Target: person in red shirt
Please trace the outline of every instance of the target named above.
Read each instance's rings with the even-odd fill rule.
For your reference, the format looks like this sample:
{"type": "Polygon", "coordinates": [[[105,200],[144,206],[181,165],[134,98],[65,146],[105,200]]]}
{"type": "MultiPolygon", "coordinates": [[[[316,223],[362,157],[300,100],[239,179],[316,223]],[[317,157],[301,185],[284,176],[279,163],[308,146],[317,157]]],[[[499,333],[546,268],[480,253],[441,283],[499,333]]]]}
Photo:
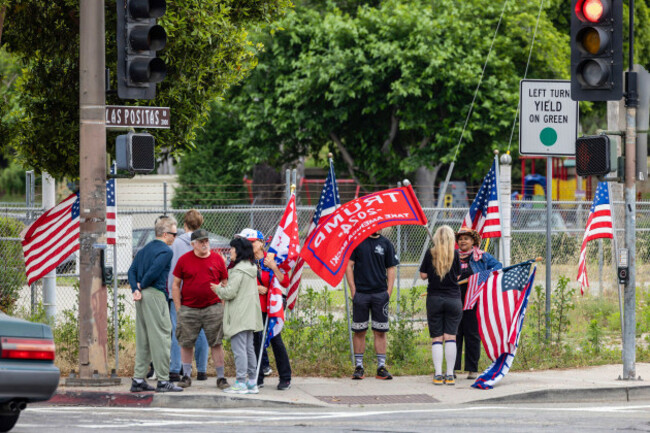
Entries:
{"type": "MultiPolygon", "coordinates": [[[[255,260],[258,267],[258,291],[260,295],[260,302],[263,319],[265,322],[268,308],[268,290],[274,278],[278,279],[284,291],[283,298],[286,303],[286,290],[290,283],[290,275],[279,268],[274,259],[268,257],[264,249],[264,235],[259,231],[248,228],[234,236],[245,238],[252,242],[255,260]]],[[[272,338],[269,342],[273,350],[280,381],[277,386],[277,390],[288,390],[291,386],[291,368],[288,354],[280,333],[272,338]]],[[[263,340],[263,332],[256,332],[254,338],[254,343],[257,356],[259,360],[259,353],[263,340]]],[[[264,387],[264,372],[260,369],[258,380],[258,387],[264,387]]]]}
{"type": "Polygon", "coordinates": [[[181,256],[178,261],[173,272],[174,278],[172,290],[172,295],[177,314],[177,325],[176,334],[181,350],[181,359],[183,366],[183,377],[178,385],[185,388],[191,386],[191,374],[194,344],[202,328],[205,332],[212,355],[217,374],[217,388],[224,389],[229,387],[224,372],[224,350],[222,345],[223,333],[223,321],[224,309],[223,304],[211,285],[227,281],[228,275],[224,259],[220,254],[210,251],[208,232],[202,228],[193,232],[191,236],[191,242],[193,250],[181,256]]]}

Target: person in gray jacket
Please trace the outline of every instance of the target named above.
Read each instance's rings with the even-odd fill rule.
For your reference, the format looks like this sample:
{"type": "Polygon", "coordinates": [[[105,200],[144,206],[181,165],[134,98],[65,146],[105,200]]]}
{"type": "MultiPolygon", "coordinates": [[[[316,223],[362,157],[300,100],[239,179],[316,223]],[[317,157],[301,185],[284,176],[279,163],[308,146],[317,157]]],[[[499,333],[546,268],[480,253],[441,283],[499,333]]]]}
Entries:
{"type": "Polygon", "coordinates": [[[251,242],[242,238],[235,238],[230,243],[230,251],[231,267],[228,280],[223,282],[219,285],[212,283],[211,286],[218,296],[225,302],[223,324],[224,337],[231,339],[231,348],[234,355],[236,371],[236,380],[233,386],[223,390],[227,393],[246,394],[257,394],[259,390],[257,384],[257,362],[254,345],[254,333],[264,329],[260,312],[260,304],[257,285],[257,268],[254,262],[253,248],[251,242]]]}
{"type": "MultiPolygon", "coordinates": [[[[171,262],[171,270],[173,271],[180,257],[186,253],[193,250],[191,243],[191,234],[202,226],[203,221],[203,217],[201,213],[195,209],[191,209],[185,213],[184,220],[184,233],[176,238],[171,247],[173,255],[171,262]]],[[[181,351],[176,336],[177,316],[175,307],[173,302],[171,290],[174,278],[173,272],[169,272],[167,284],[169,299],[168,299],[172,329],[172,340],[170,354],[170,380],[176,382],[180,381],[182,375],[181,351]]],[[[209,354],[207,338],[204,331],[201,330],[195,344],[195,358],[197,369],[197,380],[207,380],[207,367],[209,354]]]]}

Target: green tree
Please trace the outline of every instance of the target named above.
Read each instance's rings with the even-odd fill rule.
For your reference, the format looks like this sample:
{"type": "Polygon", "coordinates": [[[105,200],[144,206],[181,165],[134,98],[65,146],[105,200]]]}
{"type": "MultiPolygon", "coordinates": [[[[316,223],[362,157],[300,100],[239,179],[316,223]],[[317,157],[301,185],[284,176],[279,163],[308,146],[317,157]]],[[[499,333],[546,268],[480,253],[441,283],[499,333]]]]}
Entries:
{"type": "MultiPolygon", "coordinates": [[[[487,0],[453,1],[385,0],[378,7],[360,6],[354,15],[342,11],[329,2],[326,11],[298,7],[277,24],[283,29],[261,39],[267,49],[260,56],[258,66],[242,86],[233,90],[229,102],[240,107],[243,124],[236,141],[251,163],[265,161],[276,167],[305,155],[316,155],[328,145],[349,175],[362,183],[388,184],[415,173],[418,184],[433,185],[440,165],[451,161],[501,12],[501,5],[487,0]]],[[[479,180],[487,170],[493,148],[507,143],[518,100],[519,81],[522,77],[537,16],[538,2],[526,1],[510,5],[505,14],[468,127],[465,131],[455,176],[479,180]]],[[[528,78],[568,78],[568,35],[556,30],[543,12],[528,74],[528,78]]]]}
{"type": "MultiPolygon", "coordinates": [[[[2,47],[19,59],[24,71],[12,89],[21,109],[20,116],[15,115],[5,103],[0,106],[0,149],[14,148],[23,164],[59,177],[66,175],[78,176],[78,148],[79,0],[61,0],[53,2],[34,0],[0,0],[0,7],[7,6],[1,42],[2,47]]],[[[282,15],[291,4],[290,0],[224,0],[207,2],[199,0],[167,0],[167,14],[160,21],[168,34],[168,45],[160,54],[169,67],[168,76],[159,86],[156,100],[144,101],[144,105],[170,106],[172,114],[172,129],[156,131],[156,138],[160,148],[174,154],[193,148],[197,129],[205,122],[210,102],[247,75],[256,63],[256,55],[262,46],[252,44],[248,39],[248,30],[271,21],[282,15]]],[[[106,0],[106,67],[115,72],[115,47],[116,1],[106,0]]],[[[113,94],[106,99],[108,104],[122,104],[113,94]]],[[[113,135],[109,135],[107,142],[111,151],[113,135]]]]}
{"type": "Polygon", "coordinates": [[[244,156],[238,146],[234,145],[232,141],[242,126],[238,111],[238,107],[219,100],[213,104],[209,121],[197,137],[197,147],[192,151],[182,156],[178,172],[180,185],[175,191],[173,205],[177,208],[184,208],[217,205],[243,204],[242,199],[244,195],[242,177],[248,168],[244,156]]]}

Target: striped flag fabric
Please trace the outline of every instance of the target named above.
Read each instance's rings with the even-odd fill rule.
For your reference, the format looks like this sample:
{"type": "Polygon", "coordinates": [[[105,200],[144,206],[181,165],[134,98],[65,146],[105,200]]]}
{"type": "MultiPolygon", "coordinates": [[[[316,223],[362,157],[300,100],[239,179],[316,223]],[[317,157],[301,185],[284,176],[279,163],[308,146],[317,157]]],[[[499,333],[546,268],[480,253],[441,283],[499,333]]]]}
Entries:
{"type": "Polygon", "coordinates": [[[79,227],[80,221],[79,200],[77,194],[72,194],[60,203],[43,214],[21,234],[27,279],[30,285],[53,270],[71,254],[79,249],[79,227]]]}
{"type": "MultiPolygon", "coordinates": [[[[57,205],[47,211],[21,233],[27,280],[30,285],[53,270],[69,256],[80,248],[79,241],[79,221],[80,207],[78,193],[74,193],[57,205]]],[[[110,179],[106,182],[107,202],[106,224],[107,234],[107,244],[116,244],[116,214],[115,179],[110,179]]]]}
{"type": "MultiPolygon", "coordinates": [[[[112,245],[116,244],[116,220],[117,216],[116,199],[116,190],[115,179],[111,178],[106,183],[106,192],[107,196],[106,209],[106,222],[107,240],[107,244],[112,245]]],[[[111,167],[111,174],[115,174],[116,164],[111,167]]]]}
{"type": "Polygon", "coordinates": [[[587,245],[590,240],[602,238],[613,238],[613,233],[612,216],[609,195],[609,187],[607,182],[599,182],[595,193],[594,198],[587,221],[579,258],[577,280],[580,284],[581,294],[584,294],[584,287],[589,287],[587,273],[586,260],[587,245]]]}
{"type": "Polygon", "coordinates": [[[484,238],[501,237],[501,228],[497,179],[497,161],[495,159],[482,184],[460,228],[467,228],[475,230],[484,238]]]}
{"type": "Polygon", "coordinates": [[[487,281],[479,299],[479,307],[477,311],[478,324],[482,342],[487,355],[494,362],[476,380],[472,387],[480,389],[490,389],[507,374],[512,364],[517,349],[531,290],[534,282],[536,266],[529,277],[532,260],[501,270],[493,271],[487,281]]]}
{"type": "MultiPolygon", "coordinates": [[[[335,175],[333,162],[330,158],[330,166],[327,178],[323,186],[322,192],[306,238],[307,240],[318,225],[320,220],[330,214],[341,205],[340,201],[340,197],[335,175]]],[[[302,273],[305,261],[301,256],[297,262],[292,274],[287,296],[287,306],[291,311],[295,307],[296,301],[298,296],[302,273]]]]}
{"type": "Polygon", "coordinates": [[[465,297],[463,310],[471,310],[479,299],[480,293],[484,286],[490,276],[494,271],[490,270],[485,270],[471,275],[468,279],[468,286],[465,297]]]}
{"type": "MultiPolygon", "coordinates": [[[[268,253],[273,255],[280,268],[289,272],[294,268],[300,252],[300,246],[296,207],[295,198],[295,194],[292,194],[279,225],[269,246],[268,253]]],[[[281,284],[271,271],[272,284],[270,286],[268,296],[268,309],[267,309],[269,321],[267,338],[264,347],[267,347],[271,339],[280,333],[283,327],[284,321],[283,292],[281,284]]]]}

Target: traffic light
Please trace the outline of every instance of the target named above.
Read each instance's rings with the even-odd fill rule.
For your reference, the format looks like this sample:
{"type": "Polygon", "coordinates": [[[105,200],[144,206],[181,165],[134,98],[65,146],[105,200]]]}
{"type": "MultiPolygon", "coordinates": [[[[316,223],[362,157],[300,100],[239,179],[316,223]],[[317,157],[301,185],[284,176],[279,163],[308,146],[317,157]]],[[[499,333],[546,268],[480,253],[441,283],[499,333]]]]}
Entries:
{"type": "Polygon", "coordinates": [[[579,137],[576,141],[576,171],[579,176],[587,176],[592,175],[599,176],[603,176],[610,173],[612,166],[611,147],[610,138],[606,135],[598,135],[596,136],[587,136],[579,137]]]}
{"type": "Polygon", "coordinates": [[[622,0],[572,0],[571,21],[571,99],[578,101],[597,101],[620,100],[623,95],[623,83],[622,0]]]}
{"type": "Polygon", "coordinates": [[[156,19],[162,17],[166,10],[166,0],[117,0],[117,38],[118,60],[117,74],[118,86],[118,97],[122,99],[154,99],[156,95],[156,83],[160,82],[165,78],[167,70],[164,61],[157,57],[156,52],[164,48],[166,44],[167,36],[165,29],[156,23],[156,19]]]}
{"type": "Polygon", "coordinates": [[[117,169],[124,170],[137,174],[145,174],[149,173],[155,169],[155,139],[151,134],[143,133],[130,133],[118,136],[116,140],[116,159],[117,169]]]}

